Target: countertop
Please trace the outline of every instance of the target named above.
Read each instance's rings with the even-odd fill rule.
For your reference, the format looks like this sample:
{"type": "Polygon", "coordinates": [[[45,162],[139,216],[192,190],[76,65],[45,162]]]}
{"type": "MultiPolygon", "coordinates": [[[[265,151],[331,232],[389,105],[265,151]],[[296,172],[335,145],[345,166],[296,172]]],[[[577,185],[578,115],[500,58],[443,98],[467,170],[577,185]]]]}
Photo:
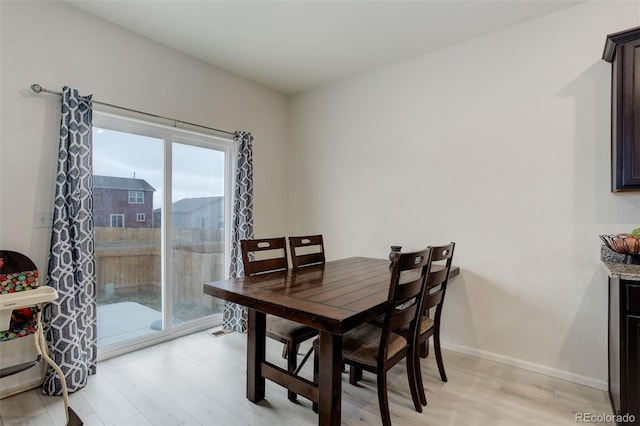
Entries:
{"type": "Polygon", "coordinates": [[[601,252],[601,259],[603,264],[607,270],[609,277],[635,281],[640,281],[640,265],[634,265],[622,263],[624,256],[614,252],[602,245],[601,252]]]}
{"type": "Polygon", "coordinates": [[[631,265],[622,263],[618,263],[603,261],[603,264],[606,268],[610,277],[623,279],[625,280],[640,281],[640,265],[631,265]]]}

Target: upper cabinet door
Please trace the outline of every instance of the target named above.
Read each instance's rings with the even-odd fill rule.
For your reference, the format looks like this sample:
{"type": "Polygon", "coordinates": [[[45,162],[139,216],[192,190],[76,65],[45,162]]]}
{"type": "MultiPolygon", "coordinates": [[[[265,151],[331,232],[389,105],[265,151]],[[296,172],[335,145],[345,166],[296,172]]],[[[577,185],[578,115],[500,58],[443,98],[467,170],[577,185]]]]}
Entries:
{"type": "Polygon", "coordinates": [[[611,184],[613,192],[626,191],[640,191],[640,27],[608,35],[602,59],[612,63],[612,119],[611,144],[612,180],[611,184]]]}

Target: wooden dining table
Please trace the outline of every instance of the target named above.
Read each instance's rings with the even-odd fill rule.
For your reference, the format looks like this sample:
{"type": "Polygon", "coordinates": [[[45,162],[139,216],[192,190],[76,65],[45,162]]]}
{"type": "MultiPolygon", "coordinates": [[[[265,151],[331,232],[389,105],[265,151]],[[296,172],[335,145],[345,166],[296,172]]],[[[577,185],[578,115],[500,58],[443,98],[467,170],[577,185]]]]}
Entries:
{"type": "MultiPolygon", "coordinates": [[[[342,335],[352,329],[373,319],[383,313],[388,294],[391,273],[389,260],[355,257],[299,269],[204,283],[204,293],[248,307],[247,352],[247,398],[253,402],[259,402],[265,398],[265,379],[269,379],[318,404],[319,425],[337,425],[341,424],[342,362],[342,335]],[[291,373],[265,359],[266,337],[266,313],[289,319],[319,329],[319,373],[317,383],[291,373]]],[[[459,268],[453,267],[449,275],[459,274],[459,268]]]]}

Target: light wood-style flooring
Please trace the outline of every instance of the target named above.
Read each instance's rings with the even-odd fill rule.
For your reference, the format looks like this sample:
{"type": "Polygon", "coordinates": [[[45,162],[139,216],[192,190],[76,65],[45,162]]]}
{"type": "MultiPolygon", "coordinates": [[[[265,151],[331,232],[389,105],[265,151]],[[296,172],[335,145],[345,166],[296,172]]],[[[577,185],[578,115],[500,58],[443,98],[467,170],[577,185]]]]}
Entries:
{"type": "MultiPolygon", "coordinates": [[[[257,405],[245,398],[246,335],[233,332],[214,338],[208,330],[98,363],[98,374],[90,376],[87,387],[70,395],[71,406],[87,425],[225,425],[281,425],[286,426],[317,425],[318,417],[311,409],[311,402],[300,397],[298,403],[288,402],[286,389],[267,381],[266,399],[257,405]]],[[[576,413],[612,414],[607,394],[599,390],[450,351],[443,351],[449,381],[445,384],[440,381],[433,356],[423,362],[423,376],[429,405],[420,414],[414,411],[408,388],[404,363],[400,364],[389,372],[389,397],[393,425],[460,425],[497,426],[532,425],[548,426],[577,425],[576,413]]],[[[0,425],[65,425],[65,415],[61,397],[43,396],[39,388],[0,400],[0,425]]],[[[349,384],[347,372],[343,376],[342,420],[345,425],[380,425],[375,376],[365,373],[364,380],[356,387],[349,384]]],[[[268,359],[286,364],[280,357],[282,346],[268,339],[268,359]]],[[[307,362],[302,374],[311,379],[312,362],[307,362]]],[[[308,346],[301,348],[301,357],[308,346]]]]}

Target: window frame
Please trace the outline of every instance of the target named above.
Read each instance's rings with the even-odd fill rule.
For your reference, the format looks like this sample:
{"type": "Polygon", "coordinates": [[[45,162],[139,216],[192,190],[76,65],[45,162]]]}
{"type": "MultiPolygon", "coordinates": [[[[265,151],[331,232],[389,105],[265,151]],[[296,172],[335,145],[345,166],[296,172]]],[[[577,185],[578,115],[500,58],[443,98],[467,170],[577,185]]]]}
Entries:
{"type": "Polygon", "coordinates": [[[201,229],[202,230],[206,229],[206,225],[207,225],[206,221],[206,217],[201,216],[197,216],[193,219],[195,219],[195,226],[193,226],[197,229],[201,229]]]}
{"type": "Polygon", "coordinates": [[[131,204],[144,204],[144,191],[133,190],[129,190],[128,197],[128,203],[131,204]],[[134,197],[131,196],[134,195],[134,197]],[[137,196],[140,195],[140,197],[137,196]],[[133,197],[133,202],[132,200],[133,197]]]}
{"type": "Polygon", "coordinates": [[[125,215],[123,214],[118,214],[112,213],[111,215],[110,213],[110,218],[109,222],[110,224],[110,228],[124,228],[125,226],[125,215]],[[115,226],[113,225],[114,221],[114,219],[121,219],[122,225],[120,226],[115,226]]]}

